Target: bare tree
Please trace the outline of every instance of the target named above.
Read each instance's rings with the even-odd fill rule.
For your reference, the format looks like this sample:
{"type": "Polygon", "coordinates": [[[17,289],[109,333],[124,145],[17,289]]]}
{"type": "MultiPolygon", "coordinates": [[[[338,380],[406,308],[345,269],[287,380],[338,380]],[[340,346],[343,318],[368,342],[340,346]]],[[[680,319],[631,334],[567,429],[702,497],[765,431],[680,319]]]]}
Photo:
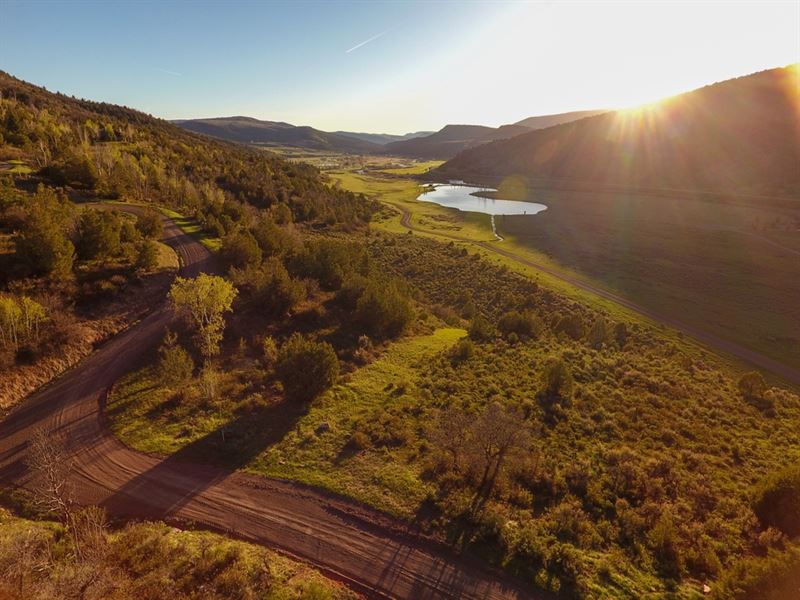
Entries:
{"type": "Polygon", "coordinates": [[[478,513],[493,493],[497,482],[509,458],[514,452],[527,447],[530,441],[531,433],[530,427],[524,415],[519,409],[494,402],[488,406],[478,416],[452,407],[442,413],[438,423],[431,433],[431,441],[439,449],[441,464],[448,463],[448,468],[453,469],[472,482],[476,490],[471,505],[471,512],[478,513]]]}
{"type": "Polygon", "coordinates": [[[530,432],[524,416],[518,409],[503,406],[497,401],[488,406],[475,422],[471,429],[471,439],[477,456],[482,464],[482,471],[473,502],[473,510],[476,512],[481,509],[493,492],[498,476],[501,472],[509,455],[515,450],[524,447],[529,442],[530,432]]]}
{"type": "Polygon", "coordinates": [[[28,447],[27,466],[34,474],[33,487],[35,501],[39,506],[59,516],[64,523],[69,523],[73,507],[72,491],[68,477],[73,465],[63,436],[57,436],[43,429],[38,429],[33,435],[28,447]]]}
{"type": "Polygon", "coordinates": [[[107,554],[106,515],[102,508],[94,506],[83,508],[77,507],[74,501],[69,478],[73,463],[63,437],[54,435],[40,428],[34,434],[29,444],[27,463],[34,475],[33,486],[35,501],[41,507],[57,515],[65,525],[72,539],[77,568],[69,582],[62,582],[74,590],[73,596],[81,598],[104,577],[105,570],[103,564],[107,554]]]}

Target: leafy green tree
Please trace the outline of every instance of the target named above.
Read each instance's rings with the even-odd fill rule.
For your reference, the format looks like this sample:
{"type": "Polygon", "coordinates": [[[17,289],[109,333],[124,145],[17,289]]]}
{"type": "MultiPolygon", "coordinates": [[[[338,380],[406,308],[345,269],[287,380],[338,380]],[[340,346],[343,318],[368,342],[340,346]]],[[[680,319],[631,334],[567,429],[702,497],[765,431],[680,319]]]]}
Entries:
{"type": "Polygon", "coordinates": [[[248,232],[240,231],[235,231],[226,235],[222,240],[220,253],[223,261],[228,267],[242,268],[258,266],[262,260],[262,251],[253,235],[248,232]]]}
{"type": "Polygon", "coordinates": [[[275,223],[270,217],[264,216],[258,220],[252,230],[253,235],[262,251],[265,256],[281,256],[287,253],[294,247],[296,243],[289,232],[275,223]]]}
{"type": "Polygon", "coordinates": [[[405,292],[396,281],[381,281],[371,280],[357,302],[355,318],[374,339],[386,339],[398,336],[412,319],[413,312],[409,298],[405,292]]]}
{"type": "Polygon", "coordinates": [[[593,348],[598,349],[607,344],[611,339],[611,333],[609,329],[608,323],[604,317],[599,316],[594,322],[588,334],[587,339],[588,344],[593,348]]]}
{"type": "Polygon", "coordinates": [[[143,237],[150,239],[159,239],[163,232],[163,224],[160,214],[155,209],[149,209],[137,216],[136,227],[143,237]]]}
{"type": "Polygon", "coordinates": [[[194,279],[186,279],[178,277],[173,284],[169,294],[176,307],[186,310],[190,316],[197,332],[198,344],[201,353],[205,358],[209,358],[219,353],[219,345],[223,336],[225,324],[223,314],[232,310],[232,305],[237,293],[236,289],[224,278],[218,276],[202,274],[194,279]]]}
{"type": "Polygon", "coordinates": [[[309,402],[331,387],[338,377],[339,369],[339,361],[332,346],[324,342],[316,342],[295,332],[281,347],[275,365],[275,375],[282,384],[287,397],[297,402],[309,402]]]}
{"type": "Polygon", "coordinates": [[[554,330],[558,333],[564,333],[574,340],[579,340],[583,338],[585,334],[585,325],[581,316],[581,315],[575,312],[571,312],[560,318],[556,324],[554,330]]]}
{"type": "Polygon", "coordinates": [[[510,311],[501,316],[498,322],[498,328],[506,337],[513,333],[517,335],[535,339],[539,336],[544,328],[544,325],[539,317],[534,313],[530,311],[522,312],[514,311],[510,311]]]}
{"type": "Polygon", "coordinates": [[[150,271],[156,268],[159,262],[158,258],[158,248],[155,242],[148,240],[144,240],[136,246],[136,267],[143,271],[150,271]]]}
{"type": "Polygon", "coordinates": [[[72,219],[65,205],[66,201],[59,200],[54,191],[40,186],[30,203],[23,225],[14,240],[17,259],[28,266],[34,274],[50,274],[56,276],[64,276],[70,273],[73,265],[75,254],[74,246],[67,236],[67,229],[72,219]]]}
{"type": "Polygon", "coordinates": [[[114,257],[121,252],[121,234],[122,224],[117,213],[92,210],[85,210],[80,217],[78,226],[79,238],[77,250],[80,258],[86,260],[114,257]]]}
{"type": "Polygon", "coordinates": [[[466,361],[474,355],[475,346],[472,340],[468,338],[461,338],[451,351],[451,357],[454,363],[460,363],[466,361]]]}
{"type": "Polygon", "coordinates": [[[617,344],[620,349],[624,349],[630,334],[629,333],[626,323],[622,322],[619,322],[615,324],[613,332],[614,338],[617,344]]]}

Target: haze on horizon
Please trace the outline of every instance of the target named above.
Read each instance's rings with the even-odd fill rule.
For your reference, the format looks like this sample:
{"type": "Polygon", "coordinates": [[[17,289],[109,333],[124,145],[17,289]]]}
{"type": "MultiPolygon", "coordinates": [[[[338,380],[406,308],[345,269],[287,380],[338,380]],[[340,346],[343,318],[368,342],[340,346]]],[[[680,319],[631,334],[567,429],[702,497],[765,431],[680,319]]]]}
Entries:
{"type": "Polygon", "coordinates": [[[66,94],[127,105],[169,119],[240,115],[312,126],[322,129],[396,133],[438,129],[447,123],[471,123],[495,126],[532,116],[576,110],[634,106],[718,81],[800,61],[800,2],[619,2],[327,3],[99,3],[17,2],[4,0],[0,32],[0,70],[66,94]]]}

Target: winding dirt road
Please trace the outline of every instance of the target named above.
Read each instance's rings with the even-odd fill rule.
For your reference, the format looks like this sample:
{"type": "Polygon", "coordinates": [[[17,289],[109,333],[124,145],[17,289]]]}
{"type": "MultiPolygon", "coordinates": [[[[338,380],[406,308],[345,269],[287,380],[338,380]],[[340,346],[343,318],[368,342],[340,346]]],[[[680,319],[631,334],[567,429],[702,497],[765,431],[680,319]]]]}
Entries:
{"type": "MultiPolygon", "coordinates": [[[[76,367],[36,393],[10,413],[0,425],[0,483],[23,486],[31,485],[31,474],[24,468],[27,443],[34,431],[41,428],[66,437],[75,465],[72,481],[79,503],[103,505],[111,515],[123,518],[171,519],[191,522],[247,540],[268,545],[310,563],[368,597],[411,599],[439,598],[490,599],[547,598],[547,594],[530,591],[505,580],[479,562],[413,533],[402,523],[366,507],[297,484],[243,474],[216,467],[145,455],[125,447],[104,428],[101,405],[111,384],[151,355],[173,317],[165,303],[136,325],[108,342],[76,367]]],[[[182,259],[184,276],[194,276],[209,269],[211,257],[202,246],[166,220],[164,241],[174,247],[182,259]]]]}
{"type": "MultiPolygon", "coordinates": [[[[796,385],[800,385],[800,370],[735,343],[686,324],[677,319],[656,312],[626,298],[580,279],[565,274],[534,261],[523,258],[488,241],[478,241],[445,232],[432,232],[415,226],[412,222],[412,213],[404,207],[393,203],[387,203],[401,211],[401,225],[409,230],[434,235],[461,242],[471,243],[510,259],[520,264],[534,268],[578,288],[627,308],[654,321],[668,326],[689,336],[713,349],[726,353],[760,368],[773,373],[796,385]]],[[[795,250],[784,248],[790,251],[795,250]]]]}

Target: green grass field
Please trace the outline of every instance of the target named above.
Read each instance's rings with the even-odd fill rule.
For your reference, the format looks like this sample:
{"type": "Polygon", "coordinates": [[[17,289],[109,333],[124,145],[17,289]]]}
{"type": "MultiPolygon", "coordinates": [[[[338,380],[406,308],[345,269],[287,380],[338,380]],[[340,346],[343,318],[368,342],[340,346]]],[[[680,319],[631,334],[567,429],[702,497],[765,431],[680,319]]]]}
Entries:
{"type": "MultiPolygon", "coordinates": [[[[173,391],[159,386],[155,369],[147,368],[125,376],[113,390],[107,404],[113,432],[127,444],[141,451],[169,455],[181,452],[188,457],[219,459],[219,446],[213,442],[222,440],[221,431],[227,427],[229,437],[240,435],[250,460],[238,466],[253,473],[296,480],[361,500],[394,514],[410,517],[431,488],[419,480],[419,465],[411,463],[414,449],[405,447],[378,452],[350,453],[347,447],[350,437],[360,424],[392,411],[402,411],[405,404],[418,393],[416,376],[421,365],[455,344],[466,333],[463,329],[443,328],[429,335],[408,338],[391,345],[381,358],[354,373],[351,378],[329,391],[304,414],[295,415],[285,405],[259,419],[246,419],[242,431],[231,425],[242,413],[234,394],[222,391],[218,400],[208,402],[197,399],[177,403],[172,400],[173,391]],[[322,434],[314,433],[324,422],[330,429],[322,434]],[[261,451],[265,441],[272,442],[261,451]]],[[[220,383],[221,390],[230,390],[236,385],[229,379],[220,383]]],[[[232,453],[238,464],[240,455],[232,453]]]]}
{"type": "Polygon", "coordinates": [[[546,193],[535,196],[550,207],[535,217],[514,216],[498,218],[498,229],[518,246],[529,248],[625,297],[685,323],[757,351],[796,368],[800,368],[800,260],[800,209],[757,207],[675,198],[645,198],[615,194],[546,193]]]}

